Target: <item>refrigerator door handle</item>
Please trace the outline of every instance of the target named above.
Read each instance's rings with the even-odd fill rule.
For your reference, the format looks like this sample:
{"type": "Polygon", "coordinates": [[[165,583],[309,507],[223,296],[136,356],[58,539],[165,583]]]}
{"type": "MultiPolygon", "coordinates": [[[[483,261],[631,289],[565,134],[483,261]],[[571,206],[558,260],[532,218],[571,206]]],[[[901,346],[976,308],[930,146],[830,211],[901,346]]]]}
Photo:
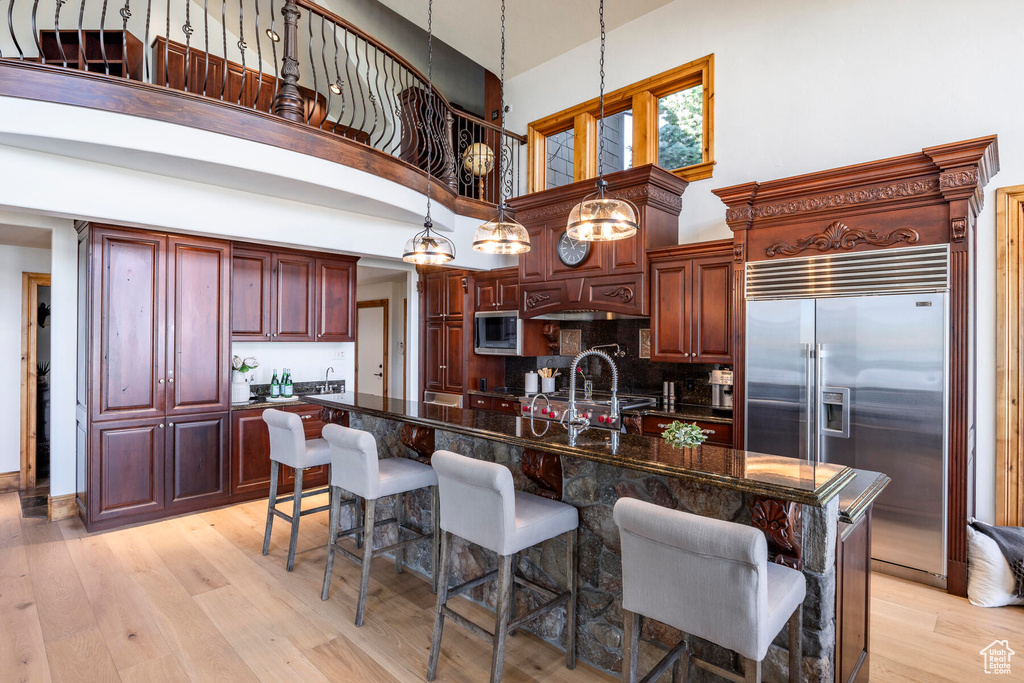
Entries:
{"type": "Polygon", "coordinates": [[[814,409],[814,439],[813,464],[818,465],[821,461],[821,421],[822,417],[821,410],[821,396],[823,345],[819,343],[815,345],[814,355],[815,359],[814,386],[814,393],[812,398],[814,409]]]}
{"type": "Polygon", "coordinates": [[[805,386],[806,392],[805,415],[805,428],[806,460],[813,463],[816,451],[815,444],[815,429],[813,419],[812,407],[814,403],[814,389],[815,381],[814,352],[812,344],[808,343],[805,346],[805,386]]]}

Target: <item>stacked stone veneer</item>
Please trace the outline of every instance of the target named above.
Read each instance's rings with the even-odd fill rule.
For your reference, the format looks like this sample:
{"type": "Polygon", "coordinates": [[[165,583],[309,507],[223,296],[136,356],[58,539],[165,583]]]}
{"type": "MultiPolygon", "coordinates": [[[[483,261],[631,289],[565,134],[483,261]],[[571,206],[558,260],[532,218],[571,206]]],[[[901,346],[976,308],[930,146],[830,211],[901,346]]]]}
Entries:
{"type": "MultiPolygon", "coordinates": [[[[622,639],[620,540],[611,513],[617,498],[632,497],[705,516],[750,525],[750,496],[738,492],[563,456],[564,501],[580,509],[580,525],[578,555],[579,584],[577,649],[579,659],[616,674],[620,671],[622,639]]],[[[803,618],[803,672],[805,681],[832,681],[835,643],[835,553],[839,506],[835,499],[824,508],[803,506],[801,535],[807,590],[803,618]]],[[[436,447],[509,467],[518,490],[535,491],[537,486],[520,472],[521,447],[436,430],[436,447]]],[[[522,575],[556,591],[565,586],[566,550],[564,536],[527,550],[519,556],[517,566],[522,575]]],[[[457,538],[453,540],[452,586],[497,567],[495,554],[457,538]]],[[[682,637],[677,630],[651,620],[643,620],[638,671],[646,672],[682,637]]],[[[413,453],[400,443],[400,422],[351,413],[351,426],[375,434],[380,457],[406,456],[413,453]]],[[[564,610],[556,610],[523,627],[564,650],[566,639],[564,610]]],[[[784,628],[770,648],[764,667],[765,681],[785,681],[788,674],[787,632],[784,628]]],[[[697,656],[740,674],[743,663],[735,653],[695,638],[693,647],[697,656]]],[[[425,490],[406,495],[406,521],[411,527],[430,528],[430,495],[425,490]]],[[[430,575],[430,550],[426,543],[407,548],[406,564],[430,575]]],[[[538,598],[525,589],[517,590],[517,608],[519,615],[539,604],[538,598]]],[[[470,598],[494,608],[495,598],[490,584],[471,590],[470,598]]],[[[394,525],[377,531],[375,545],[395,542],[394,525]]],[[[694,666],[691,681],[717,681],[724,680],[694,666]]],[[[393,515],[393,498],[378,504],[378,520],[393,515]]],[[[346,507],[342,524],[351,521],[346,507]]]]}

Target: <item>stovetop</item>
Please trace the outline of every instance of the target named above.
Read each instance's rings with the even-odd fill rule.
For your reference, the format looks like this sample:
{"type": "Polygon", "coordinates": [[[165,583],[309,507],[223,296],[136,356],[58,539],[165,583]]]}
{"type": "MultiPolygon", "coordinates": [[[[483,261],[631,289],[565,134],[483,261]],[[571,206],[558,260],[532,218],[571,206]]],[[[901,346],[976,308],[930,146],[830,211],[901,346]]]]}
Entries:
{"type": "MultiPolygon", "coordinates": [[[[620,410],[655,405],[657,401],[656,397],[633,394],[624,394],[620,393],[618,397],[620,410]]],[[[584,399],[582,389],[578,388],[576,394],[576,405],[581,406],[585,405],[596,406],[611,406],[611,391],[594,391],[591,399],[584,399]]],[[[552,402],[563,402],[567,403],[570,399],[570,393],[567,388],[559,391],[543,394],[552,402]]],[[[520,396],[520,400],[528,403],[532,401],[535,394],[520,396]]]]}

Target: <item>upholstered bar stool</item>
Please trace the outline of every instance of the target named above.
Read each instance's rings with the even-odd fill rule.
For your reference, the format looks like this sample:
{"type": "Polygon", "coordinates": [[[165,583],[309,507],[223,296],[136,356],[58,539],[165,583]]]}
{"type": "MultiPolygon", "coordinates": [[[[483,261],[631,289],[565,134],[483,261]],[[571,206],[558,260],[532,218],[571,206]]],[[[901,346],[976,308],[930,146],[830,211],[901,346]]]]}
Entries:
{"type": "Polygon", "coordinates": [[[740,524],[703,517],[624,497],[615,504],[613,517],[619,529],[621,542],[624,628],[622,681],[635,683],[640,617],[651,618],[678,629],[686,635],[642,681],[654,681],[673,665],[673,681],[686,680],[690,662],[722,677],[739,682],[760,681],[761,664],[773,639],[789,621],[789,681],[801,681],[801,619],[806,587],[802,572],[767,561],[767,544],[761,531],[740,524]],[[743,655],[745,678],[691,656],[690,636],[700,637],[743,655]]]}
{"type": "Polygon", "coordinates": [[[578,520],[577,510],[570,505],[514,490],[511,472],[500,464],[476,460],[443,450],[434,452],[431,461],[439,481],[441,531],[441,569],[431,651],[428,666],[428,681],[435,680],[445,617],[476,635],[492,642],[491,683],[501,680],[505,643],[508,632],[564,604],[567,610],[567,641],[566,664],[571,670],[575,665],[576,602],[576,551],[578,520]],[[563,534],[567,535],[567,591],[558,594],[516,575],[513,560],[518,552],[563,534]],[[452,535],[454,535],[499,554],[499,569],[450,589],[452,535]],[[491,633],[447,607],[448,598],[463,593],[492,579],[497,575],[497,601],[495,631],[491,633]],[[510,621],[513,610],[513,583],[536,592],[547,601],[532,611],[510,621]]]}
{"type": "Polygon", "coordinates": [[[435,493],[438,481],[431,466],[403,457],[395,457],[379,460],[374,436],[370,433],[330,423],[323,428],[323,436],[329,444],[332,462],[331,475],[332,505],[330,519],[330,535],[321,599],[328,600],[335,553],[339,552],[361,565],[361,579],[355,621],[356,627],[363,624],[372,555],[391,551],[395,553],[396,573],[402,573],[405,547],[429,539],[432,544],[432,575],[437,576],[436,546],[438,518],[435,493]],[[424,488],[431,488],[433,531],[425,534],[404,524],[405,493],[424,488]],[[365,503],[364,522],[344,531],[339,531],[342,490],[353,494],[365,503]],[[373,550],[373,536],[375,527],[395,523],[398,528],[398,542],[373,550]],[[380,520],[375,519],[376,503],[379,498],[398,495],[395,505],[396,517],[380,520]],[[338,543],[339,537],[352,536],[363,536],[361,558],[338,543]],[[402,530],[414,535],[402,540],[402,530]]]}
{"type": "Polygon", "coordinates": [[[330,509],[330,504],[302,511],[302,498],[322,494],[325,490],[321,488],[303,492],[303,469],[330,464],[330,451],[327,443],[323,438],[306,440],[301,419],[298,415],[274,409],[266,409],[261,416],[268,427],[270,439],[271,480],[263,551],[263,555],[268,555],[274,517],[278,516],[292,524],[286,570],[293,571],[299,527],[300,517],[330,509]],[[281,464],[294,468],[295,478],[292,496],[277,496],[281,464]],[[290,516],[277,509],[277,504],[290,499],[293,503],[293,510],[290,516]]]}

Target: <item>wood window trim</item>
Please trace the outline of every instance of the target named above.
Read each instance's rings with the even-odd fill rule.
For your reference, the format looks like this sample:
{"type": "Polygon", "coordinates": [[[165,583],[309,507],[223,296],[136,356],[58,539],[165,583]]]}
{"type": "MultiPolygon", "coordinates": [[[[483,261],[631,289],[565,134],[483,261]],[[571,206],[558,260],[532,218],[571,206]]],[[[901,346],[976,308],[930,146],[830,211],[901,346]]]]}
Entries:
{"type": "MultiPolygon", "coordinates": [[[[605,94],[605,115],[609,116],[633,108],[633,167],[657,162],[658,152],[657,126],[658,98],[699,85],[703,86],[703,147],[701,163],[678,169],[669,169],[678,177],[690,182],[712,177],[714,163],[714,55],[712,54],[605,94]]],[[[527,133],[527,186],[530,193],[546,190],[546,141],[548,136],[573,129],[575,159],[574,182],[596,177],[597,119],[600,109],[599,97],[529,123],[527,133]]]]}
{"type": "Polygon", "coordinates": [[[1024,304],[1024,185],[997,189],[996,376],[996,525],[1024,526],[1024,402],[1021,395],[1024,390],[1024,316],[1021,309],[1024,304]]]}

